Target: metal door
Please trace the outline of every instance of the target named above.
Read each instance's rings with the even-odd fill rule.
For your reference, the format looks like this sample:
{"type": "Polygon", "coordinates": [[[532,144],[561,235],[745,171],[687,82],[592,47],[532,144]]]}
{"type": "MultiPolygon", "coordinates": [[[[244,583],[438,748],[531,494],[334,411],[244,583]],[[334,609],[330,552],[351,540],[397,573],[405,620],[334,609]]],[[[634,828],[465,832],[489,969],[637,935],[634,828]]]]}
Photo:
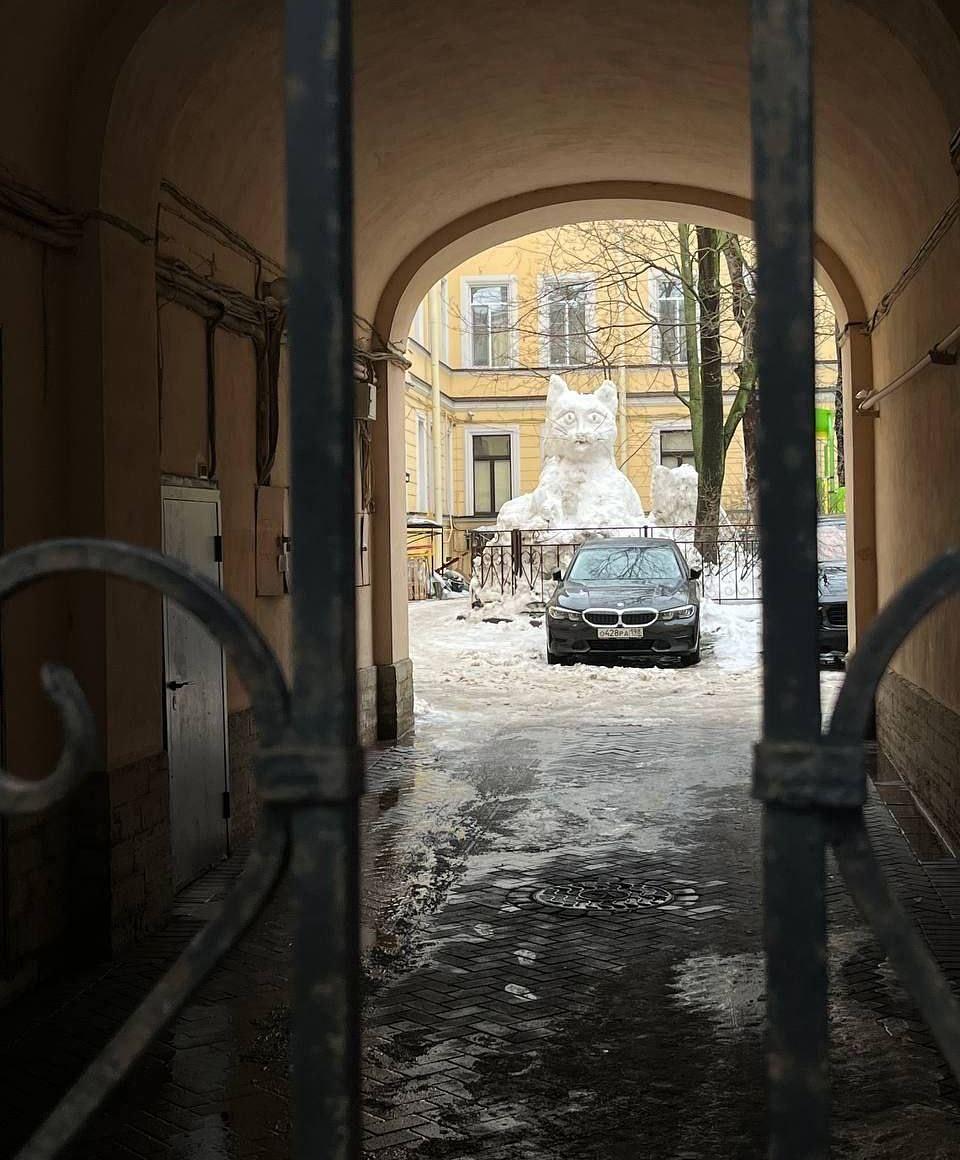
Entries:
{"type": "MultiPolygon", "coordinates": [[[[225,804],[228,787],[223,648],[194,617],[170,599],[164,599],[163,617],[167,747],[170,773],[170,815],[172,860],[175,888],[185,885],[226,854],[228,837],[225,804]]],[[[165,553],[177,559],[219,587],[221,580],[219,553],[219,493],[213,489],[176,487],[163,490],[163,537],[165,553]]]]}

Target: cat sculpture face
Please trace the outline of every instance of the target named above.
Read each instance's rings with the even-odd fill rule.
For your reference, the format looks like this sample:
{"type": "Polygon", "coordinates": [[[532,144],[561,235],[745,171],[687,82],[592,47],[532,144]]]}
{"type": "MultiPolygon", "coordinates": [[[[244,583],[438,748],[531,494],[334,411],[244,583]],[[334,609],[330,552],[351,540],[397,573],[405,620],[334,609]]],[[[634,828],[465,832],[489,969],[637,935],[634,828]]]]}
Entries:
{"type": "Polygon", "coordinates": [[[562,378],[554,374],[550,380],[546,403],[546,418],[544,432],[544,451],[546,456],[576,459],[601,458],[612,459],[617,433],[616,421],[618,398],[616,385],[606,381],[593,393],[585,394],[569,389],[562,378]]]}

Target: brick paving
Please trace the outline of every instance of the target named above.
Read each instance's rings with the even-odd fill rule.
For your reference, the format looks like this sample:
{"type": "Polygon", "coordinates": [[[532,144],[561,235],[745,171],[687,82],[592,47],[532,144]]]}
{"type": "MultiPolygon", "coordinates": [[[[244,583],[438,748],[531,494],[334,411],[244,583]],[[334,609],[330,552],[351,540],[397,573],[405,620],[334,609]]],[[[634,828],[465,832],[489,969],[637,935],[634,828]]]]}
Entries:
{"type": "MultiPolygon", "coordinates": [[[[763,1156],[763,1007],[758,812],[747,796],[749,744],[756,732],[755,692],[735,689],[697,716],[659,704],[645,725],[504,721],[486,734],[450,744],[428,730],[409,743],[373,756],[364,811],[365,1150],[370,1159],[425,1158],[751,1158],[763,1156]]],[[[289,1108],[286,1079],[291,915],[282,895],[164,1035],[70,1153],[77,1158],[225,1157],[262,1160],[289,1155],[289,1108]]],[[[829,866],[835,1156],[860,1160],[939,1160],[960,1155],[960,1113],[956,1085],[829,866]]],[[[171,924],[124,956],[79,980],[45,988],[0,1014],[0,1069],[5,1147],[13,1148],[216,905],[240,868],[236,857],[181,894],[171,924]]],[[[923,864],[912,853],[895,819],[875,792],[868,808],[871,832],[889,876],[954,982],[960,982],[960,870],[947,852],[925,844],[923,864]]]]}

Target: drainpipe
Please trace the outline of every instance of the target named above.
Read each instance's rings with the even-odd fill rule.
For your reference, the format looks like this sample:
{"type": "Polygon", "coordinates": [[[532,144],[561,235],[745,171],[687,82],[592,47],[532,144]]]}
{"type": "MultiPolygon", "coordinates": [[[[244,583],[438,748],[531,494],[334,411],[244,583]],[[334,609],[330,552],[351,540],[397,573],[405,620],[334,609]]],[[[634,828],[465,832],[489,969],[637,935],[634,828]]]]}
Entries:
{"type": "MultiPolygon", "coordinates": [[[[439,283],[433,286],[429,292],[428,298],[430,325],[431,378],[432,392],[433,492],[433,518],[442,528],[443,514],[443,479],[442,468],[443,438],[441,404],[440,372],[441,318],[440,288],[439,283]]],[[[440,564],[444,558],[443,533],[441,529],[440,538],[440,564]]]]}

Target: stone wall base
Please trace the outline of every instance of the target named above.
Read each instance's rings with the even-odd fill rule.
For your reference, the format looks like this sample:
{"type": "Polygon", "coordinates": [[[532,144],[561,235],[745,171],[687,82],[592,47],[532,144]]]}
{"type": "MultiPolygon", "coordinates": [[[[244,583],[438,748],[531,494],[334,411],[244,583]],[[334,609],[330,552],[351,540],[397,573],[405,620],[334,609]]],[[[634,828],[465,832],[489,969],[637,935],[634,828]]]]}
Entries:
{"type": "Polygon", "coordinates": [[[378,740],[378,689],[377,666],[368,666],[357,671],[358,722],[358,739],[361,746],[369,746],[378,740]]]}
{"type": "Polygon", "coordinates": [[[883,758],[890,762],[929,812],[945,838],[955,850],[960,848],[960,716],[919,687],[894,672],[888,672],[880,684],[877,699],[877,735],[879,748],[883,758]]]}
{"type": "Polygon", "coordinates": [[[124,946],[145,932],[156,928],[165,920],[173,899],[169,806],[169,768],[166,752],[160,752],[111,771],[109,775],[110,795],[110,872],[109,877],[111,942],[113,949],[124,946]]]}
{"type": "Polygon", "coordinates": [[[377,700],[378,738],[382,741],[396,740],[414,727],[414,693],[412,660],[405,659],[391,664],[377,665],[377,700]]]}
{"type": "Polygon", "coordinates": [[[255,776],[255,757],[257,749],[257,731],[252,707],[228,714],[228,752],[230,799],[230,836],[232,845],[248,840],[255,831],[259,808],[259,804],[255,776]]]}

